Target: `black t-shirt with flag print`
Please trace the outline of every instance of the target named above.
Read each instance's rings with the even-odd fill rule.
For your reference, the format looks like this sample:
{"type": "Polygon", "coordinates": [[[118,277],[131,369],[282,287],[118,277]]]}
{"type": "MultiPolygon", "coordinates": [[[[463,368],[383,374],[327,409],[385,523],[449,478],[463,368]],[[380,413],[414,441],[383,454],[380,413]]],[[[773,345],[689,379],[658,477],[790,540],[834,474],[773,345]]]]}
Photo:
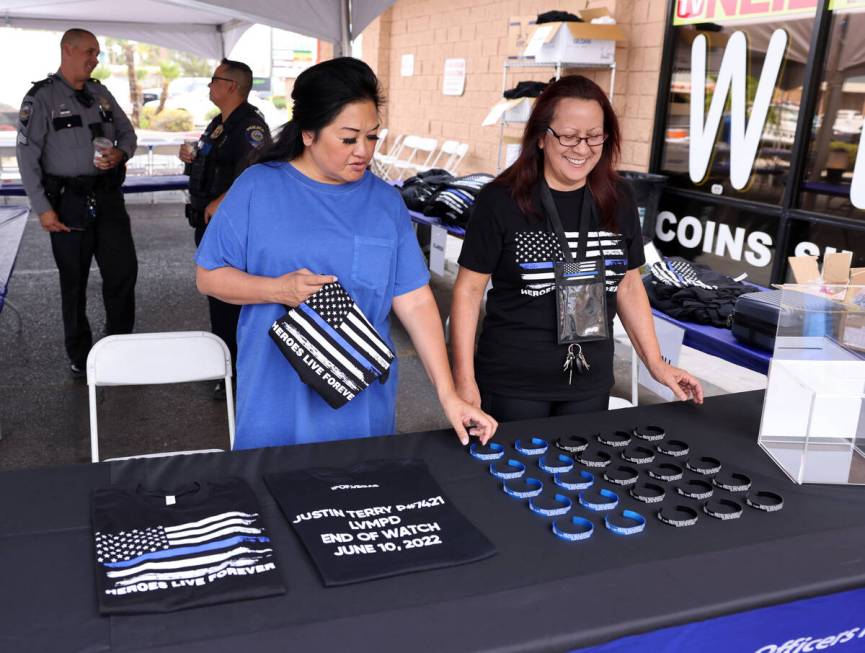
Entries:
{"type": "Polygon", "coordinates": [[[94,491],[91,502],[98,602],[100,614],[122,614],[166,612],[193,607],[285,593],[274,553],[274,546],[261,516],[255,495],[246,482],[238,478],[228,478],[219,482],[197,481],[169,489],[111,487],[94,491]]]}
{"type": "MultiPolygon", "coordinates": [[[[582,343],[583,351],[591,366],[590,372],[582,375],[574,374],[571,386],[562,370],[567,346],[557,344],[553,263],[563,259],[559,243],[548,220],[523,214],[505,187],[491,183],[480,192],[467,231],[458,264],[472,271],[491,275],[492,285],[487,297],[486,314],[481,331],[475,363],[476,378],[482,392],[536,400],[575,401],[590,393],[605,392],[614,384],[612,339],[582,343]]],[[[616,311],[616,290],[626,271],[642,266],[645,261],[636,204],[630,189],[623,183],[619,195],[615,229],[602,229],[593,223],[587,234],[586,260],[604,260],[609,330],[616,311]]],[[[551,190],[571,251],[576,253],[581,206],[586,194],[585,187],[574,191],[564,192],[551,190]]],[[[539,215],[543,216],[540,199],[535,197],[539,215]]]]}

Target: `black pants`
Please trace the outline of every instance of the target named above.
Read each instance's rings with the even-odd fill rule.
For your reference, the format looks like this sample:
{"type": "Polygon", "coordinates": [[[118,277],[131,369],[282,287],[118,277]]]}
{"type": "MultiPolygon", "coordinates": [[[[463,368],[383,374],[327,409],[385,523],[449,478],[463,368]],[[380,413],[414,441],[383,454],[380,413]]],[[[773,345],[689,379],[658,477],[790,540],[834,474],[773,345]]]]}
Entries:
{"type": "Polygon", "coordinates": [[[579,414],[587,412],[607,410],[609,400],[609,391],[592,395],[577,401],[548,401],[517,398],[487,393],[482,393],[482,409],[500,422],[504,422],[579,414]]]}
{"type": "Polygon", "coordinates": [[[90,266],[94,255],[102,277],[102,293],[106,316],[105,333],[109,335],[130,333],[133,329],[135,317],[135,289],[138,267],[129,218],[121,195],[118,191],[102,200],[95,222],[87,230],[64,233],[55,232],[50,234],[53,254],[59,272],[65,345],[70,361],[80,367],[84,367],[93,339],[86,313],[86,293],[90,266]]]}
{"type": "MultiPolygon", "coordinates": [[[[223,302],[215,298],[208,296],[209,311],[212,333],[222,339],[230,350],[233,368],[236,373],[237,345],[236,332],[242,306],[223,302]]],[[[195,227],[194,236],[196,247],[200,244],[207,226],[195,227]]]]}

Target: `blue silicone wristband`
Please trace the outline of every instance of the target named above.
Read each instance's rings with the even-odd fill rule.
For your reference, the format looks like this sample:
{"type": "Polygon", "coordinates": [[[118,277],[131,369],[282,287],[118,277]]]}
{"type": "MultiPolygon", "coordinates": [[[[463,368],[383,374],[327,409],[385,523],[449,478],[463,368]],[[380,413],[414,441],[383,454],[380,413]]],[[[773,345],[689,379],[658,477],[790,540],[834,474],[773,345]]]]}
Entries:
{"type": "Polygon", "coordinates": [[[562,519],[554,521],[552,525],[552,530],[555,535],[560,538],[569,541],[578,541],[590,538],[593,533],[594,527],[589,520],[578,516],[573,516],[568,519],[562,519]],[[574,526],[578,527],[582,530],[575,531],[569,530],[574,526]],[[565,524],[568,525],[566,530],[565,524]]]}
{"type": "Polygon", "coordinates": [[[520,438],[513,443],[515,448],[520,454],[531,456],[540,455],[546,452],[548,448],[548,445],[546,441],[538,437],[532,437],[529,441],[532,446],[525,446],[520,438]]]}
{"type": "Polygon", "coordinates": [[[593,511],[605,511],[615,509],[619,502],[618,496],[613,492],[607,489],[601,489],[598,494],[603,497],[609,500],[605,502],[599,503],[591,501],[587,498],[585,492],[580,492],[579,497],[579,501],[582,506],[593,511]]]}
{"type": "Polygon", "coordinates": [[[555,458],[556,462],[549,461],[546,456],[543,456],[539,459],[538,464],[539,468],[548,473],[559,473],[571,471],[574,466],[574,461],[569,457],[563,454],[559,454],[555,458]]]}
{"type": "Polygon", "coordinates": [[[504,446],[498,443],[492,442],[487,445],[491,451],[489,452],[482,452],[478,451],[478,443],[477,442],[470,444],[469,452],[471,456],[479,460],[485,461],[501,459],[504,455],[504,446]]]}
{"type": "Polygon", "coordinates": [[[518,478],[524,474],[526,469],[525,465],[520,461],[509,459],[503,463],[491,463],[489,467],[490,473],[495,477],[504,480],[518,478]]]}
{"type": "Polygon", "coordinates": [[[624,527],[613,524],[610,520],[610,515],[605,516],[604,521],[607,528],[614,533],[621,535],[631,535],[644,531],[646,524],[645,518],[635,511],[625,509],[619,514],[624,518],[635,523],[636,525],[624,527]]]}
{"type": "Polygon", "coordinates": [[[580,490],[588,488],[592,486],[595,480],[594,474],[585,470],[582,470],[577,473],[583,480],[582,482],[574,483],[563,480],[559,474],[555,474],[553,478],[555,484],[558,486],[568,490],[580,490]]]}
{"type": "Polygon", "coordinates": [[[503,484],[503,491],[510,496],[521,499],[536,496],[541,493],[543,486],[540,480],[530,477],[525,477],[525,484],[533,487],[529,490],[516,490],[510,487],[509,487],[507,479],[503,484]]]}
{"type": "Polygon", "coordinates": [[[564,495],[560,494],[555,494],[554,499],[559,505],[554,508],[544,508],[536,505],[533,498],[529,498],[529,508],[534,512],[543,516],[554,516],[566,514],[571,508],[573,504],[571,499],[564,495]]]}

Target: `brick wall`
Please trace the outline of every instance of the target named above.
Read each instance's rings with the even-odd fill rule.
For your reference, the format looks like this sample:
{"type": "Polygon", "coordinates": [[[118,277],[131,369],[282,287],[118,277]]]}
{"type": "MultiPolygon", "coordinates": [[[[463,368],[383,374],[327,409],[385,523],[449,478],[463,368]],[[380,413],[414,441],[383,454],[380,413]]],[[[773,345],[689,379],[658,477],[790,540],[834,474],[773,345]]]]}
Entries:
{"type": "MultiPolygon", "coordinates": [[[[573,11],[583,8],[587,3],[568,0],[555,2],[531,0],[397,0],[393,6],[371,24],[363,33],[363,57],[380,76],[388,101],[383,123],[393,135],[404,133],[433,136],[441,140],[454,139],[470,143],[470,150],[460,170],[464,174],[476,171],[495,172],[499,131],[497,126],[481,127],[481,123],[492,106],[501,98],[503,62],[507,56],[507,23],[510,16],[534,15],[552,8],[573,11]],[[465,58],[467,67],[465,94],[459,97],[444,96],[441,91],[445,58],[465,58]],[[402,54],[414,54],[414,75],[406,78],[399,75],[402,54]]],[[[622,169],[647,170],[665,23],[666,0],[589,0],[588,7],[606,6],[627,35],[616,51],[617,65],[614,102],[623,130],[622,169]]],[[[507,88],[522,80],[547,80],[554,74],[552,69],[523,69],[510,71],[507,88]]],[[[584,72],[609,92],[609,70],[584,72]]],[[[519,135],[519,129],[511,129],[509,133],[519,135]]]]}

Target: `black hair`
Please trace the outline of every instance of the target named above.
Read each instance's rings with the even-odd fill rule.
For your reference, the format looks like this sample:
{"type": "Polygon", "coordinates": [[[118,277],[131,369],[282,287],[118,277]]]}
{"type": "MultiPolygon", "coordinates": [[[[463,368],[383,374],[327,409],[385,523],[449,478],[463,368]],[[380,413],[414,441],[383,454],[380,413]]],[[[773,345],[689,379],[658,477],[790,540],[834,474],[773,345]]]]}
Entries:
{"type": "Polygon", "coordinates": [[[360,60],[348,57],[340,57],[317,64],[305,70],[297,77],[291,95],[293,102],[292,119],[284,125],[274,143],[261,151],[256,162],[261,163],[290,161],[301,155],[305,147],[302,138],[302,131],[313,131],[318,136],[319,131],[331,123],[347,104],[362,101],[372,101],[378,111],[384,102],[379,81],[370,67],[360,60]]]}
{"type": "Polygon", "coordinates": [[[238,89],[241,95],[247,97],[252,87],[253,79],[252,69],[246,64],[242,62],[223,58],[220,65],[225,66],[227,70],[231,72],[240,79],[234,79],[238,84],[238,89]]]}

